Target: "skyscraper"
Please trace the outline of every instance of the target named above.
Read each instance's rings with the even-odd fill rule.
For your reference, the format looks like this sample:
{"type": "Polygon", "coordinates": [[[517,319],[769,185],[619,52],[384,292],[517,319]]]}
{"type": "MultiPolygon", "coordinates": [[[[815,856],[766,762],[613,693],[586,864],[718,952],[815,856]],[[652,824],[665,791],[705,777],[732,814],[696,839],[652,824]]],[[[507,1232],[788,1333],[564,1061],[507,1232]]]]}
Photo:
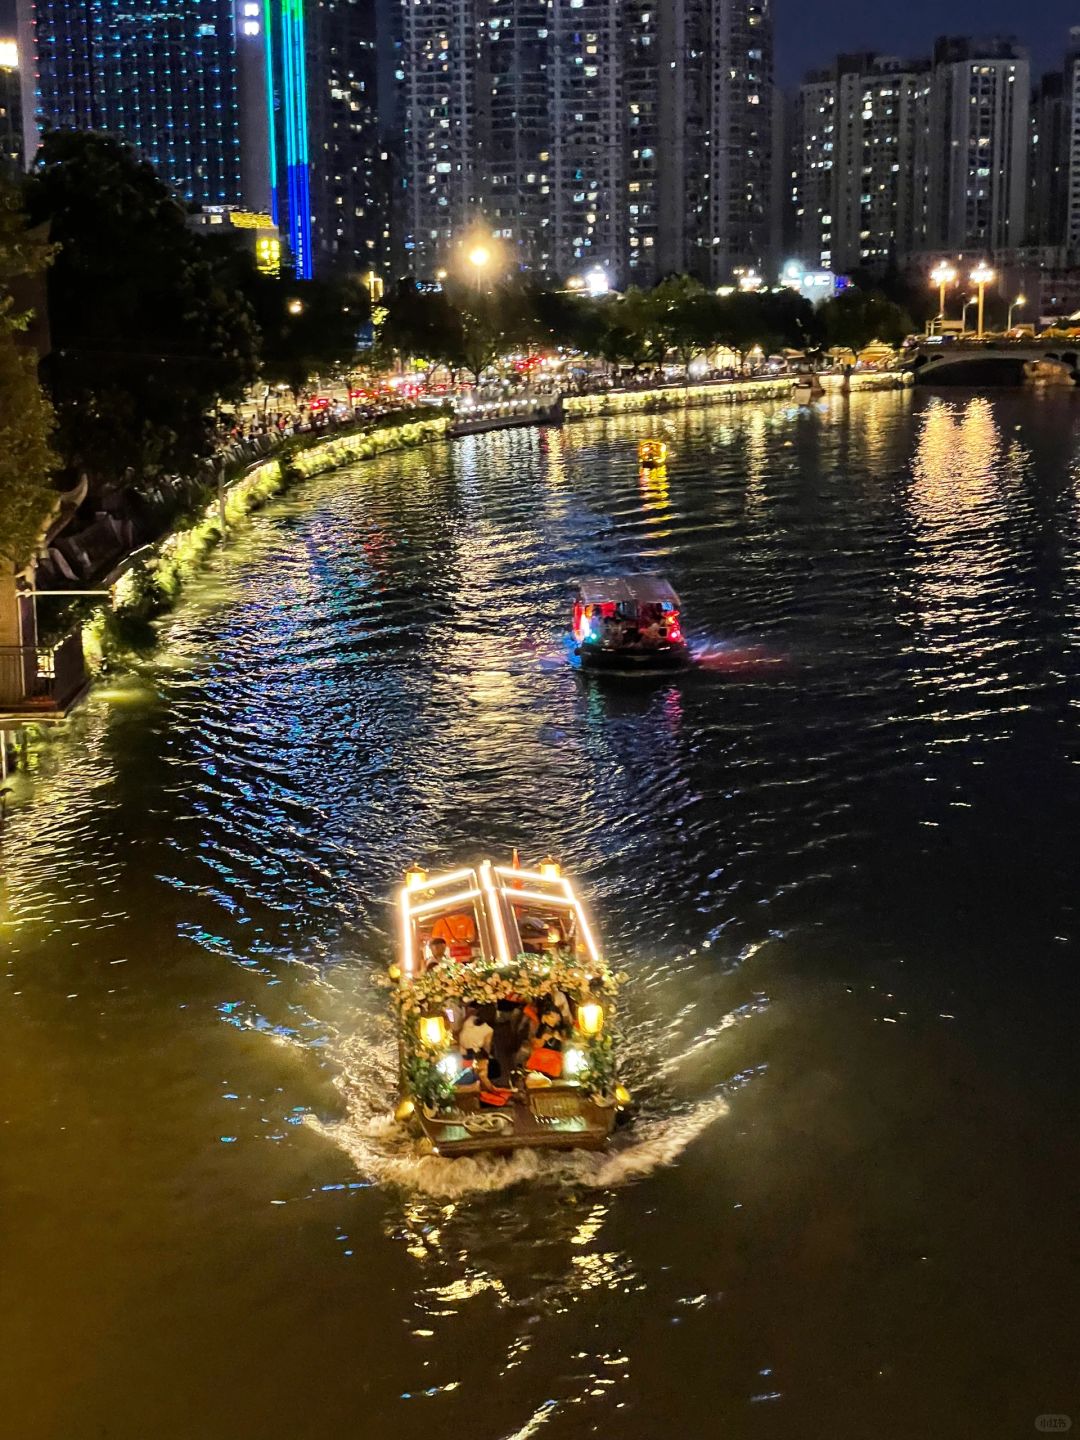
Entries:
{"type": "Polygon", "coordinates": [[[130,144],[182,199],[193,204],[271,213],[283,232],[297,276],[307,279],[316,269],[385,265],[385,199],[377,114],[378,87],[374,0],[190,0],[164,9],[154,0],[17,0],[23,53],[35,58],[22,87],[28,155],[35,152],[40,128],[98,129],[130,144]]]}
{"type": "Polygon", "coordinates": [[[390,199],[388,169],[379,132],[376,10],[370,0],[317,0],[311,7],[307,43],[307,84],[314,261],[316,269],[385,273],[389,264],[387,226],[390,199]]]}
{"type": "Polygon", "coordinates": [[[927,248],[958,252],[993,251],[1022,245],[1025,240],[1030,100],[1030,67],[1026,52],[1005,38],[980,41],[948,37],[939,39],[935,47],[929,99],[926,218],[927,248]]]}
{"type": "Polygon", "coordinates": [[[24,162],[19,60],[17,44],[13,38],[0,38],[0,174],[15,176],[22,170],[24,162]]]}
{"type": "Polygon", "coordinates": [[[240,204],[242,199],[238,54],[232,0],[197,0],[163,10],[151,0],[101,0],[90,6],[66,0],[19,0],[20,34],[31,43],[23,46],[29,74],[37,74],[32,104],[24,118],[29,156],[36,150],[38,127],[98,130],[130,143],[183,199],[199,204],[240,204]]]}
{"type": "Polygon", "coordinates": [[[1028,244],[1039,247],[1059,247],[1064,245],[1069,226],[1069,198],[1071,91],[1073,76],[1067,72],[1055,71],[1043,76],[1034,91],[1031,125],[1031,158],[1029,179],[1028,244]],[[1066,78],[1071,82],[1067,91],[1066,78]]]}
{"type": "Polygon", "coordinates": [[[735,266],[761,265],[769,255],[775,227],[771,0],[517,0],[403,0],[408,245],[416,273],[426,276],[452,266],[477,232],[497,237],[508,264],[564,277],[600,269],[615,283],[651,283],[671,270],[690,270],[706,279],[727,279],[735,266]]]}

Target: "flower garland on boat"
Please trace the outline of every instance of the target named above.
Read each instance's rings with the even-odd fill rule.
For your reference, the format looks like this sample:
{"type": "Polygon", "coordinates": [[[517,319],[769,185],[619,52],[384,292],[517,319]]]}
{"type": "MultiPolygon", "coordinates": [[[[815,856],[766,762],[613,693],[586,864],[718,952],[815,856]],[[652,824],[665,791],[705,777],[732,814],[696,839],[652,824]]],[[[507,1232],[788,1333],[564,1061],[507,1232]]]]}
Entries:
{"type": "Polygon", "coordinates": [[[604,961],[585,963],[560,956],[556,958],[522,954],[510,962],[477,961],[465,963],[448,959],[433,965],[410,981],[398,983],[380,975],[379,982],[393,986],[393,998],[403,1018],[441,1011],[454,1002],[492,1004],[505,999],[529,999],[548,992],[561,991],[570,999],[578,1000],[593,995],[613,995],[625,977],[614,973],[604,961]]]}

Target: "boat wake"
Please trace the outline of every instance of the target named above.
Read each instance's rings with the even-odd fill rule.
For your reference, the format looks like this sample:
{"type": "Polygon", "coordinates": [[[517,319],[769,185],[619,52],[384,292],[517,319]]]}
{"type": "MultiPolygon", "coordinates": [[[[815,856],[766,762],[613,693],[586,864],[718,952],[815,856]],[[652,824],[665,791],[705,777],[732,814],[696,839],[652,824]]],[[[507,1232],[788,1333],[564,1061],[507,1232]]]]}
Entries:
{"type": "Polygon", "coordinates": [[[331,1122],[310,1116],[306,1122],[349,1156],[360,1174],[373,1183],[395,1186],[436,1199],[453,1200],[476,1194],[504,1191],[524,1182],[606,1189],[630,1184],[674,1163],[699,1136],[729,1112],[727,1098],[719,1092],[670,1114],[644,1114],[613,1138],[607,1151],[554,1153],[520,1150],[505,1156],[485,1155],[447,1159],[429,1154],[390,1116],[395,1097],[385,1083],[394,1066],[390,1048],[357,1043],[348,1042],[337,1084],[346,1102],[346,1117],[331,1122]]]}

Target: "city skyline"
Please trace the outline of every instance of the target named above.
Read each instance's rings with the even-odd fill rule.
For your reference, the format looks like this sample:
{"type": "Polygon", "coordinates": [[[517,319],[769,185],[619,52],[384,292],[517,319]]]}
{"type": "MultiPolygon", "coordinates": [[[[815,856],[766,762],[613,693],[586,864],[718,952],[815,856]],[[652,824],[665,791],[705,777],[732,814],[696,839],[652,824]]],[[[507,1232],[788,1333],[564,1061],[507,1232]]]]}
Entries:
{"type": "Polygon", "coordinates": [[[1070,26],[1080,24],[1080,12],[1074,0],[1042,0],[1038,7],[1019,13],[1011,0],[951,0],[945,14],[939,0],[910,0],[905,7],[874,8],[859,0],[774,0],[776,35],[777,81],[786,90],[798,85],[807,71],[827,65],[838,53],[868,51],[896,55],[904,59],[929,51],[938,36],[946,34],[981,36],[992,34],[1009,35],[1030,50],[1033,75],[1059,68],[1070,26]]]}

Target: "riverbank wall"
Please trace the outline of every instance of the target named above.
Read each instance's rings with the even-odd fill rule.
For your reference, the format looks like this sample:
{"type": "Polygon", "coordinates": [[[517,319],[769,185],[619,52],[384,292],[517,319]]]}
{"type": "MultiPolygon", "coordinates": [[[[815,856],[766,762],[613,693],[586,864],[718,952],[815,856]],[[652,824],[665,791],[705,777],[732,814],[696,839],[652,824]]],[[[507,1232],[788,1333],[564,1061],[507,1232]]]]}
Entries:
{"type": "MultiPolygon", "coordinates": [[[[743,381],[726,381],[696,386],[672,386],[642,390],[611,391],[588,395],[564,397],[563,407],[566,420],[658,412],[709,405],[790,399],[798,378],[788,375],[771,379],[750,379],[743,381]]],[[[848,393],[906,388],[915,382],[910,372],[891,370],[887,371],[853,371],[848,375],[826,372],[818,376],[825,393],[848,393]]]]}

